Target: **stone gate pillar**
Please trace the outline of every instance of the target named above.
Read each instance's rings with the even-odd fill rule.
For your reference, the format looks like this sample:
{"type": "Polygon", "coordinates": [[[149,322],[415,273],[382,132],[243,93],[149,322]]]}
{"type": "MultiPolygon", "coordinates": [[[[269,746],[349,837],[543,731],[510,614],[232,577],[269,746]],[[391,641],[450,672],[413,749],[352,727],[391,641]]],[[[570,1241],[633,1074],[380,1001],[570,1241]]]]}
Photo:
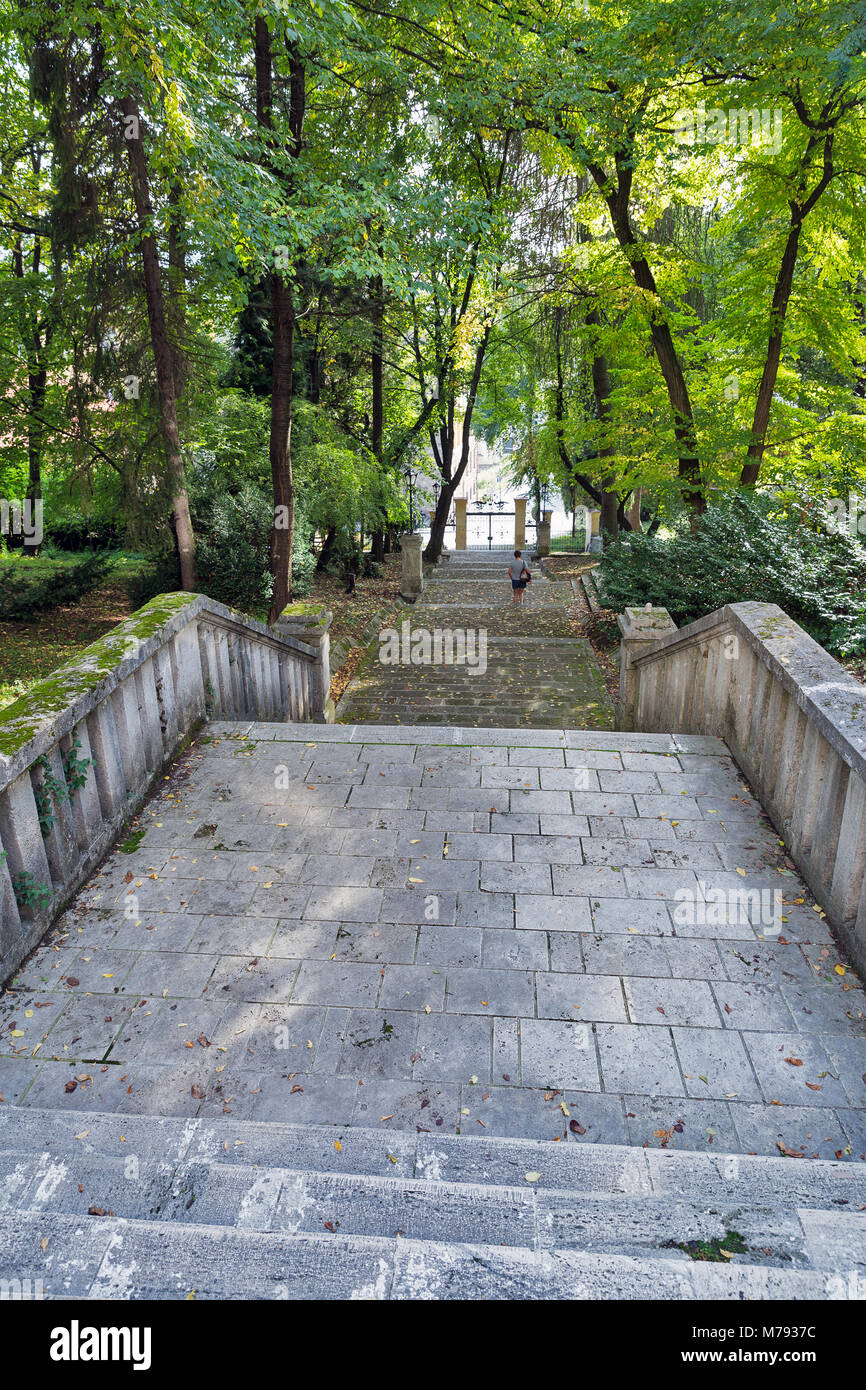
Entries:
{"type": "Polygon", "coordinates": [[[467,546],[467,498],[457,498],[455,501],[456,527],[455,550],[466,550],[467,546]]]}
{"type": "Polygon", "coordinates": [[[526,499],[515,499],[515,518],[514,541],[514,549],[522,550],[525,546],[526,501],[526,499]]]}
{"type": "Polygon", "coordinates": [[[552,511],[543,511],[542,518],[538,523],[537,534],[536,554],[540,557],[544,557],[550,554],[551,525],[552,515],[552,511]]]}
{"type": "Polygon", "coordinates": [[[588,512],[590,525],[588,533],[586,537],[586,551],[590,553],[601,553],[603,546],[600,530],[600,525],[601,511],[595,509],[588,512]]]}
{"type": "Polygon", "coordinates": [[[420,534],[409,534],[401,537],[402,561],[402,576],[400,594],[405,601],[414,603],[423,591],[422,545],[424,540],[420,534]]]}

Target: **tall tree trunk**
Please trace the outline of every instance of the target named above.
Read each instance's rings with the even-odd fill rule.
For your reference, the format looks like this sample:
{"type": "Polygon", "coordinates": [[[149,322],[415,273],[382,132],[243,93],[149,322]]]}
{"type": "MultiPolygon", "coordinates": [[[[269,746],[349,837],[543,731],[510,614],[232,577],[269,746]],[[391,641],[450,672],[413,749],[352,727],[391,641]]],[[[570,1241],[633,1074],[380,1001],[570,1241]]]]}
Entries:
{"type": "MultiPolygon", "coordinates": [[[[42,501],[41,463],[45,431],[43,415],[47,391],[47,369],[40,364],[35,370],[31,369],[28,373],[29,411],[27,428],[28,446],[28,481],[26,498],[31,505],[30,526],[36,526],[36,504],[42,501]]],[[[24,534],[22,543],[25,554],[37,555],[42,541],[34,535],[24,534]]]]}
{"type": "Polygon", "coordinates": [[[638,532],[642,530],[641,520],[640,516],[642,491],[641,487],[636,487],[633,493],[630,506],[625,512],[626,518],[632,531],[638,532]]]}
{"type": "Polygon", "coordinates": [[[785,319],[791,292],[801,230],[801,222],[790,229],[774,288],[770,318],[770,331],[766,355],[753,416],[752,438],[747,451],[746,462],[741,470],[740,483],[742,487],[754,486],[758,478],[765,448],[772,401],[780,363],[785,319]]]}
{"type": "MultiPolygon", "coordinates": [[[[593,348],[592,381],[597,416],[606,434],[609,430],[611,416],[610,405],[611,385],[606,356],[593,348]]],[[[614,479],[612,472],[602,464],[604,470],[600,476],[601,504],[600,528],[603,535],[615,540],[620,525],[618,519],[620,499],[613,487],[614,479]]],[[[597,329],[602,325],[599,309],[593,308],[586,316],[586,324],[597,329]]],[[[609,441],[602,443],[599,454],[599,461],[610,460],[613,456],[613,448],[609,441]]]]}
{"type": "Polygon", "coordinates": [[[192,591],[195,587],[195,541],[190,514],[177,416],[173,355],[167,328],[165,299],[155,237],[152,229],[153,213],[150,196],[148,172],[142,139],[142,119],[136,102],[131,96],[120,102],[128,132],[135,136],[126,140],[129,157],[132,187],[138,225],[151,339],[155,365],[160,415],[160,426],[165,452],[172,500],[174,528],[177,541],[182,589],[192,591]]]}
{"type": "Polygon", "coordinates": [[[758,478],[766,445],[766,437],[773,397],[780,364],[785,321],[793,284],[803,223],[834,176],[833,149],[835,131],[831,129],[824,135],[823,170],[819,180],[809,196],[805,197],[805,177],[818,142],[817,133],[813,131],[801,162],[800,196],[791,201],[789,230],[775,283],[770,314],[770,329],[766,354],[753,417],[751,440],[740,476],[740,485],[744,487],[754,486],[758,478]]]}
{"type": "MultiPolygon", "coordinates": [[[[372,280],[372,332],[371,365],[372,418],[371,427],[371,447],[381,470],[383,463],[384,406],[384,352],[383,329],[384,305],[383,276],[379,275],[372,280]]],[[[373,560],[382,563],[385,555],[385,528],[381,527],[371,534],[371,551],[373,560]]]]}
{"type": "Polygon", "coordinates": [[[649,325],[651,342],[665,382],[673,419],[674,434],[679,450],[679,472],[683,498],[695,521],[706,508],[700,466],[694,417],[684,373],[667,320],[663,315],[660,296],[650,265],[642,251],[631,224],[630,201],[633,176],[633,162],[624,151],[616,156],[616,181],[610,180],[601,166],[590,163],[588,168],[609,209],[612,228],[623,251],[636,285],[654,302],[649,325]]]}
{"type": "MultiPolygon", "coordinates": [[[[289,602],[292,592],[292,558],[295,523],[295,497],[292,470],[291,440],[295,331],[294,297],[288,273],[275,268],[270,274],[273,355],[269,451],[272,479],[274,515],[271,537],[270,558],[273,586],[268,622],[273,623],[289,602]]],[[[274,143],[272,36],[266,20],[258,16],[255,21],[256,122],[267,134],[269,146],[274,143]]],[[[296,45],[288,45],[290,60],[289,152],[295,157],[300,153],[306,104],[305,72],[296,45]]],[[[291,182],[283,176],[286,189],[291,194],[291,182]]]]}
{"type": "Polygon", "coordinates": [[[442,452],[440,468],[443,484],[432,523],[430,539],[423,553],[426,561],[434,564],[441,554],[444,543],[444,532],[450,510],[451,502],[468,466],[471,437],[471,424],[483,366],[492,326],[488,323],[476,348],[472,374],[461,429],[461,451],[457,469],[452,473],[453,451],[456,432],[454,422],[455,403],[452,396],[448,404],[448,429],[442,433],[442,452]]]}
{"type": "Polygon", "coordinates": [[[180,401],[187,384],[187,364],[185,340],[187,267],[183,220],[182,189],[179,181],[174,180],[169,191],[168,261],[169,302],[168,306],[176,399],[180,401]]]}

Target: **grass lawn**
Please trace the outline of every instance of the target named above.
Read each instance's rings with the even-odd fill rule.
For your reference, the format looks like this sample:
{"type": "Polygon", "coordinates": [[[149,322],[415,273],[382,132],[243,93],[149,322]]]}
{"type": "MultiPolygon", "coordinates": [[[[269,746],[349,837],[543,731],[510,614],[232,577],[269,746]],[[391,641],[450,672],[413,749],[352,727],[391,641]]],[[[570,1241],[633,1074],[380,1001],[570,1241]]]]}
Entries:
{"type": "MultiPolygon", "coordinates": [[[[0,707],[13,701],[57,667],[74,658],[80,651],[130,614],[131,607],[126,590],[126,580],[140,571],[147,563],[143,556],[119,552],[108,581],[76,602],[48,610],[28,620],[0,621],[0,707]]],[[[42,572],[70,563],[71,556],[58,560],[42,557],[19,562],[42,572]]]]}

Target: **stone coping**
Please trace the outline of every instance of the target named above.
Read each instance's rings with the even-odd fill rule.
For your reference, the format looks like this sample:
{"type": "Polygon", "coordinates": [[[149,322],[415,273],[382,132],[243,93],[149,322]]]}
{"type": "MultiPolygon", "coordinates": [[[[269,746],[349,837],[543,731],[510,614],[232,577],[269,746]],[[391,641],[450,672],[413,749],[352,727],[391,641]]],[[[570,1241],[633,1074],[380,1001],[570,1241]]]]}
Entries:
{"type": "Polygon", "coordinates": [[[266,624],[201,594],[177,592],[159,595],[85,649],[75,660],[65,663],[0,712],[0,792],[67,733],[178,632],[198,618],[205,618],[238,633],[248,633],[277,648],[288,646],[310,662],[316,659],[316,651],[294,637],[277,635],[266,624]]]}
{"type": "MultiPolygon", "coordinates": [[[[729,750],[720,738],[698,734],[549,729],[527,729],[429,725],[334,724],[315,727],[315,743],[391,744],[419,744],[433,746],[493,746],[647,752],[675,755],[690,754],[730,757],[729,750]]],[[[242,741],[310,741],[310,724],[293,722],[269,723],[251,720],[236,721],[211,721],[205,728],[210,737],[233,738],[242,741]]]]}
{"type": "Polygon", "coordinates": [[[661,639],[647,651],[633,657],[633,666],[640,667],[664,659],[674,651],[719,635],[720,630],[730,630],[746,641],[846,764],[866,781],[866,687],[849,673],[777,605],[750,601],[726,606],[661,639]]]}

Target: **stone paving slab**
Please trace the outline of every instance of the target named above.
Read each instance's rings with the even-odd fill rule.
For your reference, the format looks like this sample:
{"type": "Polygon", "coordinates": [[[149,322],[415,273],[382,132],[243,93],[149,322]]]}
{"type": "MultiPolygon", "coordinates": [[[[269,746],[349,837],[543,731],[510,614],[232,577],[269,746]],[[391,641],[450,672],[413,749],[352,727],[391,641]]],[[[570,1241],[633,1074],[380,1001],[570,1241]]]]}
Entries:
{"type": "Polygon", "coordinates": [[[726,752],[712,739],[692,750],[656,736],[605,734],[592,749],[590,789],[543,785],[548,774],[581,771],[580,754],[560,731],[484,730],[416,731],[350,727],[281,726],[280,739],[211,725],[141,815],[142,840],[133,853],[114,852],[0,998],[0,1092],[6,1106],[75,1111],[378,1126],[439,1135],[466,1133],[765,1154],[791,1153],[858,1161],[866,1150],[866,1005],[861,987],[726,752]],[[699,758],[702,787],[677,798],[663,788],[699,758]],[[640,791],[608,792],[600,776],[640,776],[640,791]],[[760,893],[780,891],[779,921],[762,920],[760,893]],[[713,849],[719,857],[671,858],[671,847],[713,849]],[[714,920],[705,902],[712,889],[722,895],[714,920]],[[742,912],[737,892],[754,895],[742,912]]]}

